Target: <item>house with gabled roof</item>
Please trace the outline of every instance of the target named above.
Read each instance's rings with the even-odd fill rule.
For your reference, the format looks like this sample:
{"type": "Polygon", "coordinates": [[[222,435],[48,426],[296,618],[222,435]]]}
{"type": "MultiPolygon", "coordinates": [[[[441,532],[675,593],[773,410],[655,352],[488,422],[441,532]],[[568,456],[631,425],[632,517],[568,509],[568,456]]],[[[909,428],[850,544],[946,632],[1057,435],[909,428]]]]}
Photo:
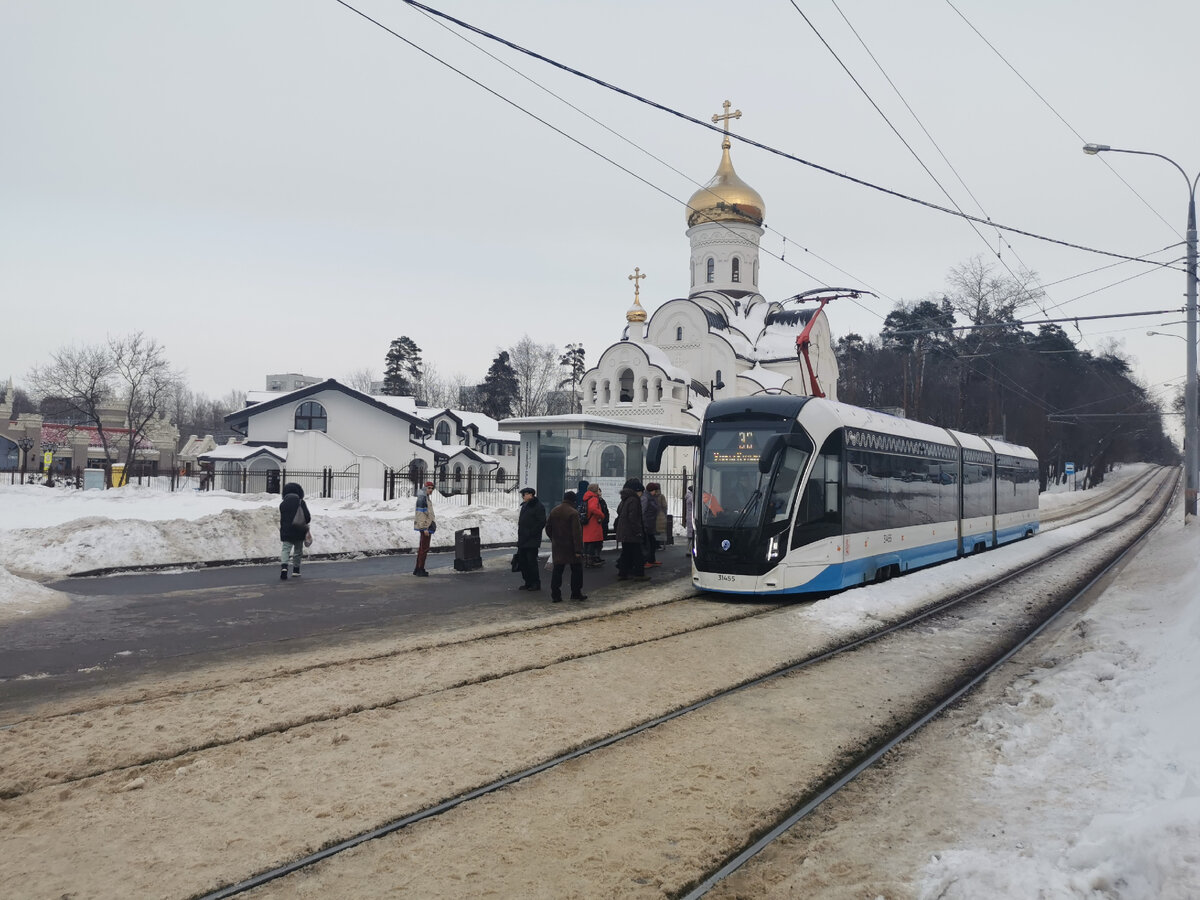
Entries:
{"type": "MultiPolygon", "coordinates": [[[[296,472],[315,472],[331,469],[338,473],[356,471],[363,491],[383,486],[386,470],[404,470],[414,482],[430,477],[444,493],[455,493],[470,478],[485,475],[501,484],[516,471],[517,438],[499,431],[497,422],[482,414],[451,409],[432,410],[418,405],[414,397],[369,395],[329,378],[288,392],[261,391],[247,392],[247,406],[225,417],[225,423],[241,437],[237,443],[252,447],[271,447],[283,452],[279,467],[296,472]]],[[[259,455],[259,465],[271,465],[269,460],[259,455]]],[[[199,458],[216,459],[210,453],[199,458]]]]}

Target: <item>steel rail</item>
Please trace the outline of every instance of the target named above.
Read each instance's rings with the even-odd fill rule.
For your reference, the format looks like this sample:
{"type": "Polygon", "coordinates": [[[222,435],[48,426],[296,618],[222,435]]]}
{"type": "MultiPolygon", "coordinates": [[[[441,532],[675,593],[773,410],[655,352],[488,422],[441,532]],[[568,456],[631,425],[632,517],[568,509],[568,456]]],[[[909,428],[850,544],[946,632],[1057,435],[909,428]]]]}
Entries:
{"type": "MultiPolygon", "coordinates": [[[[604,738],[418,811],[325,847],[317,851],[260,873],[240,882],[193,896],[190,900],[221,900],[241,894],[297,872],[373,840],[387,836],[426,819],[432,818],[530,777],[623,741],[734,695],[820,663],[920,623],[1078,549],[1067,545],[1035,561],[933,604],[876,631],[720,691],[707,697],[604,738]]],[[[1105,534],[1125,526],[1127,519],[1102,528],[1095,534],[1105,534]]],[[[1138,514],[1157,496],[1156,492],[1139,506],[1138,514]]],[[[871,764],[867,763],[846,778],[847,782],[871,764]]],[[[906,736],[920,726],[911,726],[902,733],[906,736]]],[[[715,873],[713,884],[726,877],[727,873],[717,878],[715,873]]],[[[922,725],[937,712],[921,720],[922,725]]],[[[711,889],[711,885],[703,890],[697,897],[711,889]]],[[[846,782],[838,780],[838,790],[846,782]]],[[[879,757],[872,753],[871,762],[879,757]]]]}
{"type": "MultiPolygon", "coordinates": [[[[1149,533],[1165,520],[1171,504],[1165,502],[1156,516],[1113,558],[1089,579],[1087,583],[1064,601],[1047,617],[1012,647],[964,684],[957,688],[892,738],[883,743],[769,831],[726,863],[689,892],[680,896],[682,900],[697,900],[762,851],[868,769],[875,765],[884,755],[906,740],[976,687],[1038,636],[1081,598],[1087,594],[1145,540],[1149,533]]],[[[1100,533],[1106,533],[1122,527],[1125,523],[1116,523],[1100,533]]],[[[1177,471],[1172,493],[1177,490],[1180,475],[1177,471]]],[[[1139,512],[1154,498],[1150,498],[1140,507],[1139,512]]]]}

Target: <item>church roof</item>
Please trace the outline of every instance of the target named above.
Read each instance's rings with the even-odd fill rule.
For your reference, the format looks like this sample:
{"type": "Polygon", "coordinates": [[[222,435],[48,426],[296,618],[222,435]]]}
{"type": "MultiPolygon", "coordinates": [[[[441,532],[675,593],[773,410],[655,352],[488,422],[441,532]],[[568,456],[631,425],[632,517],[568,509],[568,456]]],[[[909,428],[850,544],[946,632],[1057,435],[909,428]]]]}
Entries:
{"type": "Polygon", "coordinates": [[[727,138],[723,144],[722,157],[715,175],[707,184],[696,191],[688,201],[687,212],[687,227],[712,222],[742,222],[761,226],[765,216],[765,204],[760,194],[741,179],[734,170],[730,155],[729,142],[727,138]]]}
{"type": "Polygon", "coordinates": [[[747,378],[760,385],[764,390],[773,391],[784,391],[787,384],[791,379],[790,375],[763,368],[759,362],[753,368],[739,374],[738,378],[747,378]]]}

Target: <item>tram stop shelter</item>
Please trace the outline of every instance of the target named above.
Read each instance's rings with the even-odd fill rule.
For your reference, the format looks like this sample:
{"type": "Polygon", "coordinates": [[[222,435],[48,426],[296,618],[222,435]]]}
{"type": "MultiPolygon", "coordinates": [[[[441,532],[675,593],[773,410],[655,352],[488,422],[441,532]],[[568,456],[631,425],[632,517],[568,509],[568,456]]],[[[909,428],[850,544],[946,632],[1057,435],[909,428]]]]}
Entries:
{"type": "MultiPolygon", "coordinates": [[[[532,485],[548,508],[559,502],[566,490],[576,490],[580,481],[595,482],[614,503],[625,481],[631,477],[646,481],[645,463],[646,447],[650,438],[663,434],[694,435],[696,430],[627,421],[587,414],[570,414],[552,416],[512,418],[499,421],[499,429],[504,432],[516,432],[520,436],[518,469],[521,487],[532,485]]],[[[687,448],[687,467],[691,466],[691,448],[687,448]]]]}

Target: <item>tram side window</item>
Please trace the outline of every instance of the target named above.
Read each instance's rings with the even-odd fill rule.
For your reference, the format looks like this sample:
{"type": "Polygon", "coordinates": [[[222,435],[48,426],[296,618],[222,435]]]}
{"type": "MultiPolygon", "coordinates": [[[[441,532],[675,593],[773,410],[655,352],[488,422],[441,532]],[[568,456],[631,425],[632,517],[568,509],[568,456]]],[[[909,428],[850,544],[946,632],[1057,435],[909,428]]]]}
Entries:
{"type": "Polygon", "coordinates": [[[963,514],[965,518],[971,518],[992,515],[992,470],[990,465],[975,463],[963,463],[963,514]]]}
{"type": "Polygon", "coordinates": [[[891,461],[885,454],[861,450],[847,451],[846,494],[846,532],[858,532],[882,530],[892,526],[890,504],[891,461]]]}
{"type": "Polygon", "coordinates": [[[828,438],[814,462],[812,471],[800,499],[791,543],[791,547],[842,534],[842,498],[841,471],[842,437],[839,431],[828,438]]]}
{"type": "Polygon", "coordinates": [[[1037,507],[1037,489],[1038,485],[1036,465],[1026,465],[1019,463],[1015,465],[1001,465],[997,467],[997,493],[996,514],[1017,512],[1037,507]]]}

